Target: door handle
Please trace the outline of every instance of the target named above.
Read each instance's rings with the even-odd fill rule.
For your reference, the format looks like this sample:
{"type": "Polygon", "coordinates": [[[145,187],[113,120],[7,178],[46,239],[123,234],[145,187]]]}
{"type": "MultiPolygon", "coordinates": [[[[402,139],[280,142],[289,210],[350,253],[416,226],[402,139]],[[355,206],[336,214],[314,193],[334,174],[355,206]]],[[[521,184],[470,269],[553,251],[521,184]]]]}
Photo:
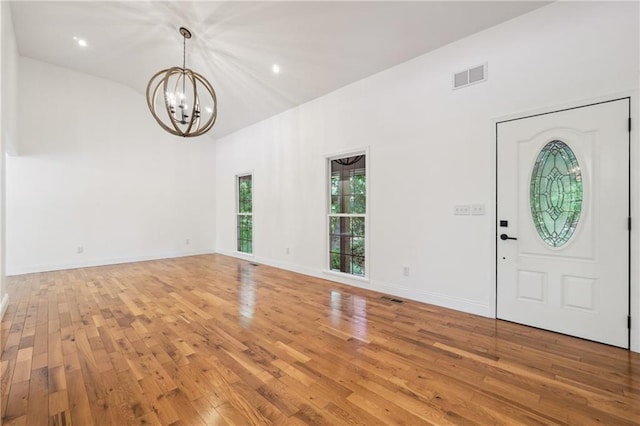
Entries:
{"type": "Polygon", "coordinates": [[[517,240],[517,238],[513,237],[509,237],[508,235],[503,233],[503,234],[500,235],[500,239],[504,241],[507,240],[517,240]]]}

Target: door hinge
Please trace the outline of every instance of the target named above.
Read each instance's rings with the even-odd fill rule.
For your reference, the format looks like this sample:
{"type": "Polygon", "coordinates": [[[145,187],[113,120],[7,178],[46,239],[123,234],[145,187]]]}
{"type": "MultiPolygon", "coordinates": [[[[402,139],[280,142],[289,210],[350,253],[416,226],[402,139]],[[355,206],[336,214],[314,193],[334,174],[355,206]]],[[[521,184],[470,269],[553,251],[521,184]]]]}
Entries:
{"type": "Polygon", "coordinates": [[[627,321],[628,329],[631,329],[631,318],[630,314],[627,318],[627,321]]]}
{"type": "Polygon", "coordinates": [[[631,132],[632,124],[631,126],[631,122],[632,120],[630,116],[628,119],[628,131],[631,132]]]}
{"type": "Polygon", "coordinates": [[[628,230],[631,231],[632,227],[632,218],[630,217],[628,217],[628,230]]]}

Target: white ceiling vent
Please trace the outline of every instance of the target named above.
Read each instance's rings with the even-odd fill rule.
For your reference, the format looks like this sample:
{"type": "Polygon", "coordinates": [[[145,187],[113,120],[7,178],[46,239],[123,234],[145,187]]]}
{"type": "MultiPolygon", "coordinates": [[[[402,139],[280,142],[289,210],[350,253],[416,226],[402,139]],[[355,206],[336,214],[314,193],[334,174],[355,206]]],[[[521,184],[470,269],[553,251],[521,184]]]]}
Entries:
{"type": "Polygon", "coordinates": [[[457,89],[488,80],[487,79],[487,63],[481,65],[475,66],[460,72],[453,74],[453,89],[457,89]]]}

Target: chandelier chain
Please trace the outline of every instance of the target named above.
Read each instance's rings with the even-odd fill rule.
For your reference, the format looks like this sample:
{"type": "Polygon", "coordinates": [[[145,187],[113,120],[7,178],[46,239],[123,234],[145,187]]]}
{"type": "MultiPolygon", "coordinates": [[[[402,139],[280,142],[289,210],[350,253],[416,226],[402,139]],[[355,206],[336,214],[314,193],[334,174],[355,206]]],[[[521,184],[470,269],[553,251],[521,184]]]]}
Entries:
{"type": "Polygon", "coordinates": [[[187,68],[186,67],[186,35],[183,34],[183,69],[187,68]]]}
{"type": "Polygon", "coordinates": [[[186,61],[186,34],[183,33],[183,61],[182,86],[183,86],[182,90],[183,96],[186,92],[186,83],[185,79],[186,61]]]}

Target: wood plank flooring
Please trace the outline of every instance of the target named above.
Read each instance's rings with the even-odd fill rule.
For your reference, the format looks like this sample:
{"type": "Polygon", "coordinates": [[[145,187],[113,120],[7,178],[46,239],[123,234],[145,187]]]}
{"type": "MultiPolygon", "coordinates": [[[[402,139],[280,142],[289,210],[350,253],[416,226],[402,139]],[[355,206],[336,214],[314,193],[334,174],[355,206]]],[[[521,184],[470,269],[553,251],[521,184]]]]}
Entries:
{"type": "Polygon", "coordinates": [[[394,303],[375,293],[219,255],[201,256],[8,277],[10,306],[2,322],[1,405],[3,425],[117,425],[140,424],[183,425],[315,424],[408,425],[433,424],[596,424],[623,425],[640,424],[640,354],[548,332],[414,302],[394,303]]]}

